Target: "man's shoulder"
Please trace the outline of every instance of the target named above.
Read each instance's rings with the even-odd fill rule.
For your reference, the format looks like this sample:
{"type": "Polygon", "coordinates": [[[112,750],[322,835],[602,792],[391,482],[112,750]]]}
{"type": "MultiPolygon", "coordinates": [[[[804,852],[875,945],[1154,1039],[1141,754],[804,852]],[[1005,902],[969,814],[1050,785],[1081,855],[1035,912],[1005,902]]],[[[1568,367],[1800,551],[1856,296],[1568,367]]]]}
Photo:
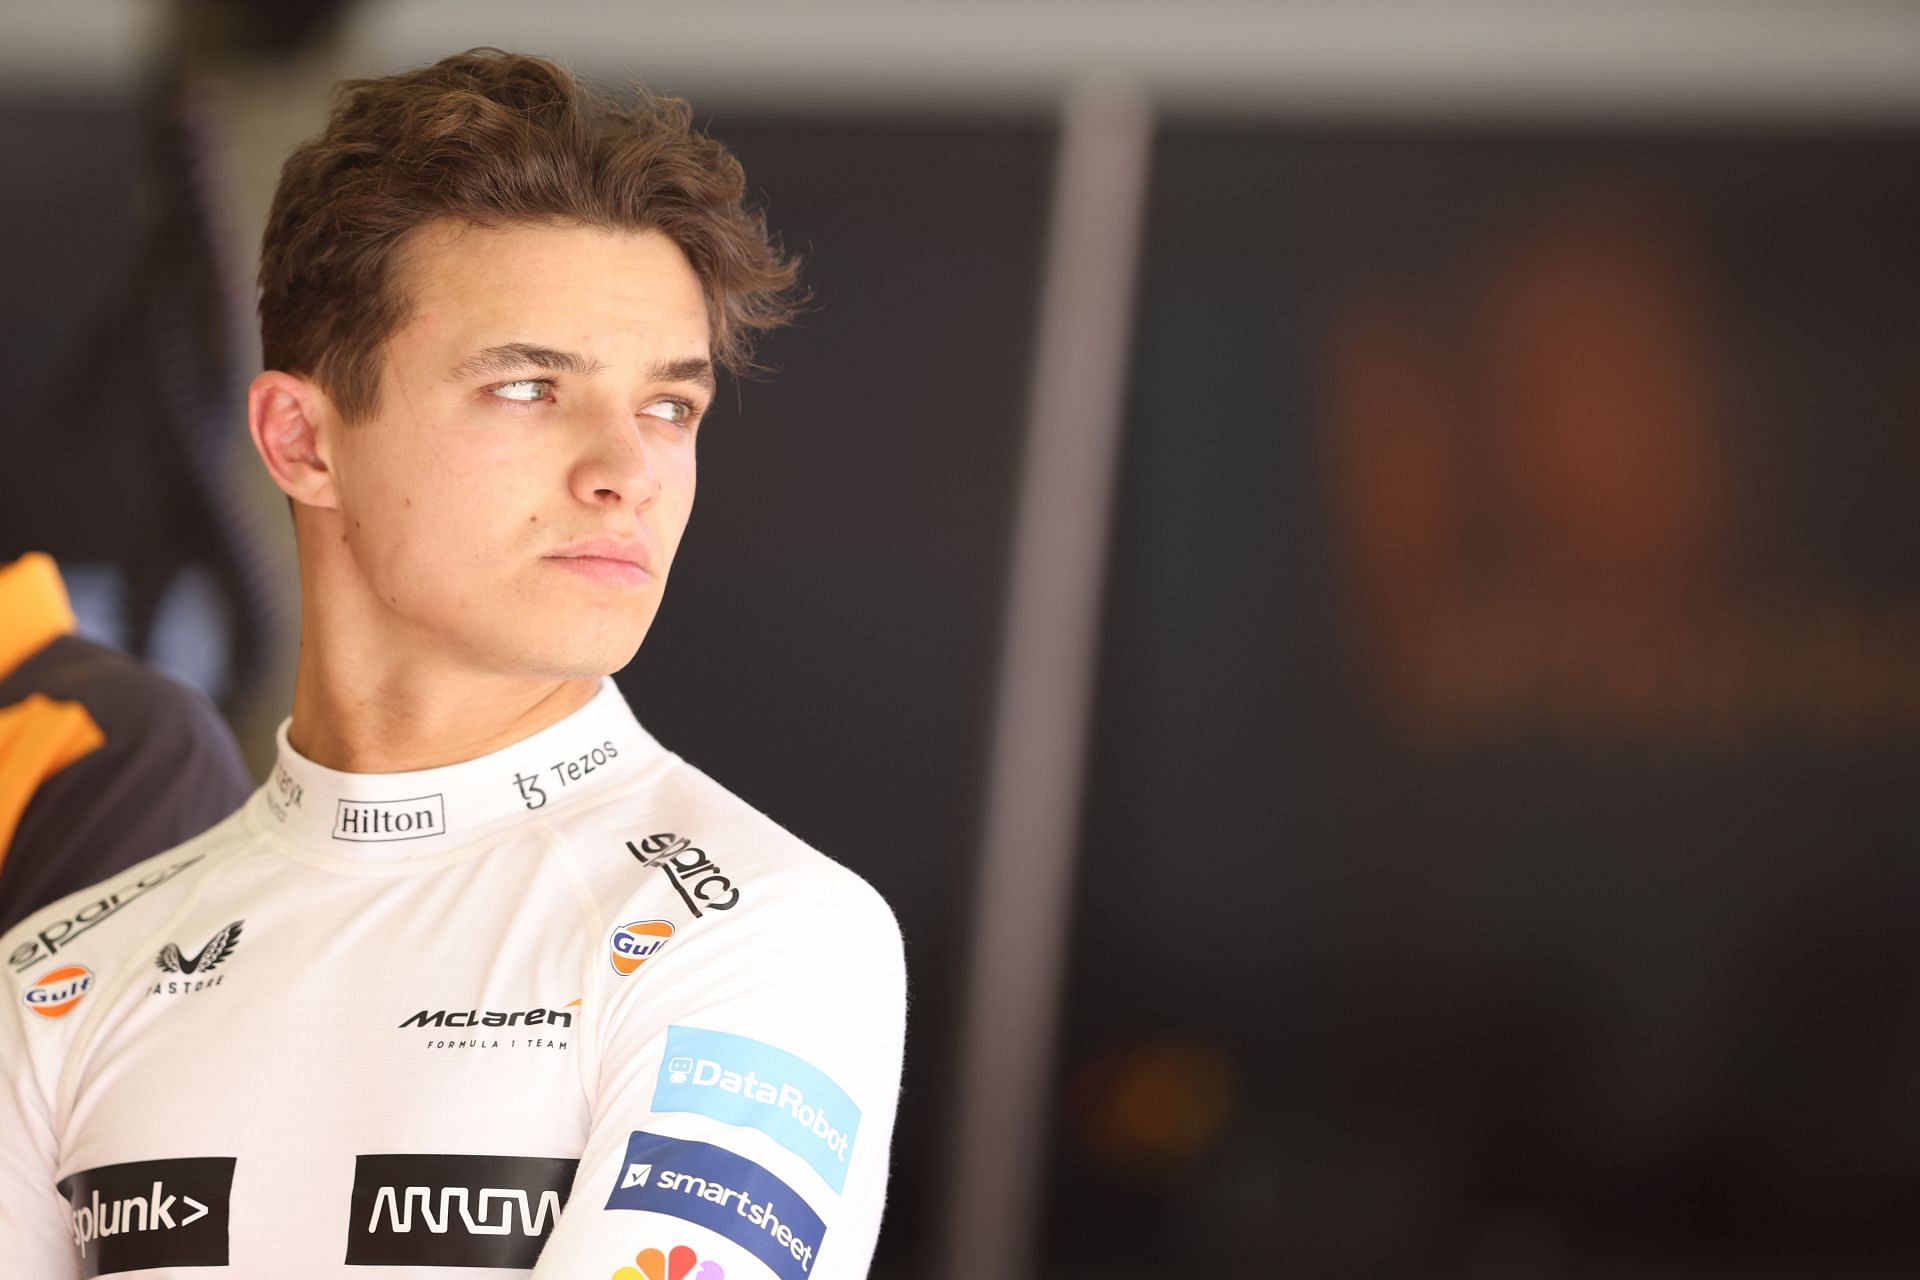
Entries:
{"type": "Polygon", "coordinates": [[[199,835],[63,897],[29,914],[0,937],[0,956],[16,985],[33,984],[43,977],[42,969],[92,965],[132,947],[145,932],[159,926],[182,901],[198,878],[244,838],[242,809],[199,835]]]}
{"type": "Polygon", "coordinates": [[[565,826],[564,836],[591,885],[595,899],[614,914],[661,905],[679,922],[704,925],[753,919],[765,926],[777,918],[808,921],[814,928],[827,921],[898,936],[893,914],[883,898],[866,880],[694,766],[680,760],[646,786],[579,814],[565,826]]]}

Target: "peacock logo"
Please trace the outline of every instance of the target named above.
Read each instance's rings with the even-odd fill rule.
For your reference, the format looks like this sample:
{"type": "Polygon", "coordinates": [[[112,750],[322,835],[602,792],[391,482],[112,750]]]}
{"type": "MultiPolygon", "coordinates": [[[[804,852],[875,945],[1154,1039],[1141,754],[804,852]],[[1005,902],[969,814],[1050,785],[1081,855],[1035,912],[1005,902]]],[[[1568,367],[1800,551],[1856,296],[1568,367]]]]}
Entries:
{"type": "Polygon", "coordinates": [[[611,1280],[724,1280],[724,1269],[715,1261],[700,1262],[692,1248],[677,1245],[664,1255],[659,1249],[644,1249],[635,1256],[635,1266],[623,1266],[612,1275],[611,1280]]]}

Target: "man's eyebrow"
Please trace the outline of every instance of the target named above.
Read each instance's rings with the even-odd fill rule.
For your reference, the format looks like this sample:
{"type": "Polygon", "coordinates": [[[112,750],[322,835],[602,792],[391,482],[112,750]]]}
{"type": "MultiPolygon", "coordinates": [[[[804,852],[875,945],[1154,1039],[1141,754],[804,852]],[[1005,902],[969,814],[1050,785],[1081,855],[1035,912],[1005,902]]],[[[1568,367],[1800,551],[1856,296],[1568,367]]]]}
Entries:
{"type": "Polygon", "coordinates": [[[491,347],[476,353],[459,362],[450,372],[449,380],[459,380],[479,375],[513,373],[530,367],[559,372],[567,372],[585,376],[601,372],[605,367],[601,362],[580,354],[522,342],[516,342],[491,347]]]}
{"type": "MultiPolygon", "coordinates": [[[[461,380],[479,375],[513,373],[530,367],[587,376],[603,371],[606,367],[602,362],[581,354],[520,342],[494,346],[473,354],[460,362],[450,371],[449,380],[461,380]]],[[[686,357],[655,362],[648,370],[649,381],[681,381],[693,383],[711,392],[716,389],[716,375],[708,357],[686,357]]]]}
{"type": "Polygon", "coordinates": [[[695,383],[710,392],[716,390],[716,379],[712,363],[706,356],[657,361],[648,371],[650,381],[681,381],[695,383]]]}

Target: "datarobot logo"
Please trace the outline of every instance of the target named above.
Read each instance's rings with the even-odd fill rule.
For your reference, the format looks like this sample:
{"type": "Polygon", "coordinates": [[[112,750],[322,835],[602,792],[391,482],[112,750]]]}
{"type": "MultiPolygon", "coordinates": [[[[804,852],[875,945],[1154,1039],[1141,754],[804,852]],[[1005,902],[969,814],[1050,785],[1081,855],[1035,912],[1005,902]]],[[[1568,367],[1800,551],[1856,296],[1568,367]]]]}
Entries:
{"type": "Polygon", "coordinates": [[[578,1161],[573,1159],[490,1155],[387,1154],[357,1156],[351,1201],[346,1264],[351,1265],[446,1267],[531,1268],[566,1202],[578,1161]]]}
{"type": "Polygon", "coordinates": [[[236,1161],[229,1156],[127,1162],[75,1173],[57,1183],[57,1191],[68,1201],[72,1235],[84,1277],[164,1267],[179,1268],[228,1265],[230,1192],[236,1161]]]}
{"type": "Polygon", "coordinates": [[[626,845],[630,853],[644,867],[660,869],[696,919],[708,910],[723,911],[732,909],[740,900],[740,891],[707,853],[687,839],[669,832],[647,836],[637,845],[630,841],[626,845]]]}
{"type": "Polygon", "coordinates": [[[833,1079],[804,1059],[782,1049],[751,1038],[718,1031],[670,1025],[652,1104],[655,1111],[698,1113],[727,1123],[761,1130],[812,1166],[835,1192],[843,1192],[862,1111],[833,1079]]]}
{"type": "Polygon", "coordinates": [[[90,930],[200,861],[205,855],[195,856],[151,870],[130,882],[116,886],[103,896],[88,901],[69,915],[47,924],[10,954],[9,963],[16,972],[21,972],[52,957],[90,930]]]}

